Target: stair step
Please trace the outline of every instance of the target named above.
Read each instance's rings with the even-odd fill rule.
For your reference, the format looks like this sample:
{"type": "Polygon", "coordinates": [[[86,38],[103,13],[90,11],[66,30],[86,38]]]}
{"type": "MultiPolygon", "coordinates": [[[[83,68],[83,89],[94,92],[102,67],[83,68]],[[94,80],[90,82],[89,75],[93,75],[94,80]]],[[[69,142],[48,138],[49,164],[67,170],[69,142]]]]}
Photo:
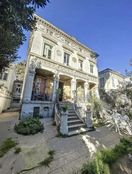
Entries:
{"type": "Polygon", "coordinates": [[[77,120],[72,120],[68,121],[68,126],[80,124],[83,122],[79,119],[75,119],[77,120]]]}
{"type": "Polygon", "coordinates": [[[78,117],[74,116],[69,116],[68,119],[68,121],[73,120],[78,120],[78,117]]]}
{"type": "Polygon", "coordinates": [[[68,130],[70,128],[76,128],[77,126],[77,128],[82,126],[86,126],[85,125],[84,123],[79,123],[81,124],[72,125],[68,126],[68,130]]]}
{"type": "Polygon", "coordinates": [[[90,131],[94,131],[96,129],[90,128],[79,128],[81,129],[74,130],[69,132],[68,135],[69,136],[75,135],[83,133],[90,131]]]}
{"type": "Polygon", "coordinates": [[[76,115],[76,113],[68,113],[68,116],[76,115]]]}

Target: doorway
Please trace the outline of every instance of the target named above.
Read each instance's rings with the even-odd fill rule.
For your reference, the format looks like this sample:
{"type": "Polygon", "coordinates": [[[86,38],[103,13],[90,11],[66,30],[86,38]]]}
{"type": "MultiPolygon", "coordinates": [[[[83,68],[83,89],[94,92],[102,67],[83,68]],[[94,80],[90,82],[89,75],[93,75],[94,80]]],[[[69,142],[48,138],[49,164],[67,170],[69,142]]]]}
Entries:
{"type": "Polygon", "coordinates": [[[63,92],[64,82],[59,82],[59,86],[60,92],[59,97],[59,101],[62,101],[63,99],[63,92]]]}

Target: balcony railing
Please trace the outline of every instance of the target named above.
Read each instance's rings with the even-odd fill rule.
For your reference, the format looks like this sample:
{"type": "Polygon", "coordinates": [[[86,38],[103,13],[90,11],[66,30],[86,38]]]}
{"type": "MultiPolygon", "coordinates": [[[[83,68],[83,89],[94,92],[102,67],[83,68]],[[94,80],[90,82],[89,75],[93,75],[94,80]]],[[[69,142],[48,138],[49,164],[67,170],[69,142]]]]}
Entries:
{"type": "Polygon", "coordinates": [[[52,101],[52,95],[50,94],[51,95],[47,94],[43,94],[39,93],[40,94],[36,93],[38,94],[34,93],[32,95],[32,100],[35,101],[52,101]]]}

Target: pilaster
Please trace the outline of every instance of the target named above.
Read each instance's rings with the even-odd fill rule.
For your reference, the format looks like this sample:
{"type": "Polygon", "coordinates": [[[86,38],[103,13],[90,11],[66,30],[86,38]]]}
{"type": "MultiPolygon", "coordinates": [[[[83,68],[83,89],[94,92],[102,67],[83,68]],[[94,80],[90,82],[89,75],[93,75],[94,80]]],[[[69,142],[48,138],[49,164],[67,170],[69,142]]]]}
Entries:
{"type": "Polygon", "coordinates": [[[30,101],[31,101],[31,97],[32,93],[33,85],[35,75],[35,71],[28,71],[27,73],[26,82],[24,90],[24,94],[23,101],[27,101],[25,102],[30,101]]]}

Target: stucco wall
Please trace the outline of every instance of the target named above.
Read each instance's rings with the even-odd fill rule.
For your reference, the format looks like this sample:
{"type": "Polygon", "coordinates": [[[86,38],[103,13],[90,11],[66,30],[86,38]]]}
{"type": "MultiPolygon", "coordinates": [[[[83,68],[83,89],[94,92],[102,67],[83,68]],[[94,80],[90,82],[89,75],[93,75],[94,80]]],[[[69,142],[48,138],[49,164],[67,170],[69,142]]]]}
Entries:
{"type": "Polygon", "coordinates": [[[70,45],[68,46],[60,39],[59,38],[57,39],[54,38],[54,34],[53,36],[48,35],[46,32],[46,27],[43,23],[43,27],[45,27],[44,31],[43,29],[42,31],[39,25],[37,25],[38,29],[33,32],[33,37],[34,35],[32,42],[31,48],[31,52],[43,57],[44,48],[44,44],[46,43],[52,46],[52,54],[51,59],[59,63],[63,64],[64,58],[64,52],[70,54],[69,65],[71,67],[77,69],[79,69],[78,62],[79,59],[83,60],[83,71],[86,73],[92,74],[97,77],[98,76],[98,72],[97,68],[96,61],[95,59],[91,58],[91,54],[90,51],[86,51],[88,52],[84,54],[71,47],[70,45]],[[94,66],[93,71],[93,73],[90,72],[90,64],[91,64],[94,66]],[[90,60],[94,59],[93,60],[93,61],[90,60]]]}
{"type": "Polygon", "coordinates": [[[9,108],[10,106],[11,101],[11,97],[1,96],[0,97],[0,113],[5,110],[9,108]]]}

